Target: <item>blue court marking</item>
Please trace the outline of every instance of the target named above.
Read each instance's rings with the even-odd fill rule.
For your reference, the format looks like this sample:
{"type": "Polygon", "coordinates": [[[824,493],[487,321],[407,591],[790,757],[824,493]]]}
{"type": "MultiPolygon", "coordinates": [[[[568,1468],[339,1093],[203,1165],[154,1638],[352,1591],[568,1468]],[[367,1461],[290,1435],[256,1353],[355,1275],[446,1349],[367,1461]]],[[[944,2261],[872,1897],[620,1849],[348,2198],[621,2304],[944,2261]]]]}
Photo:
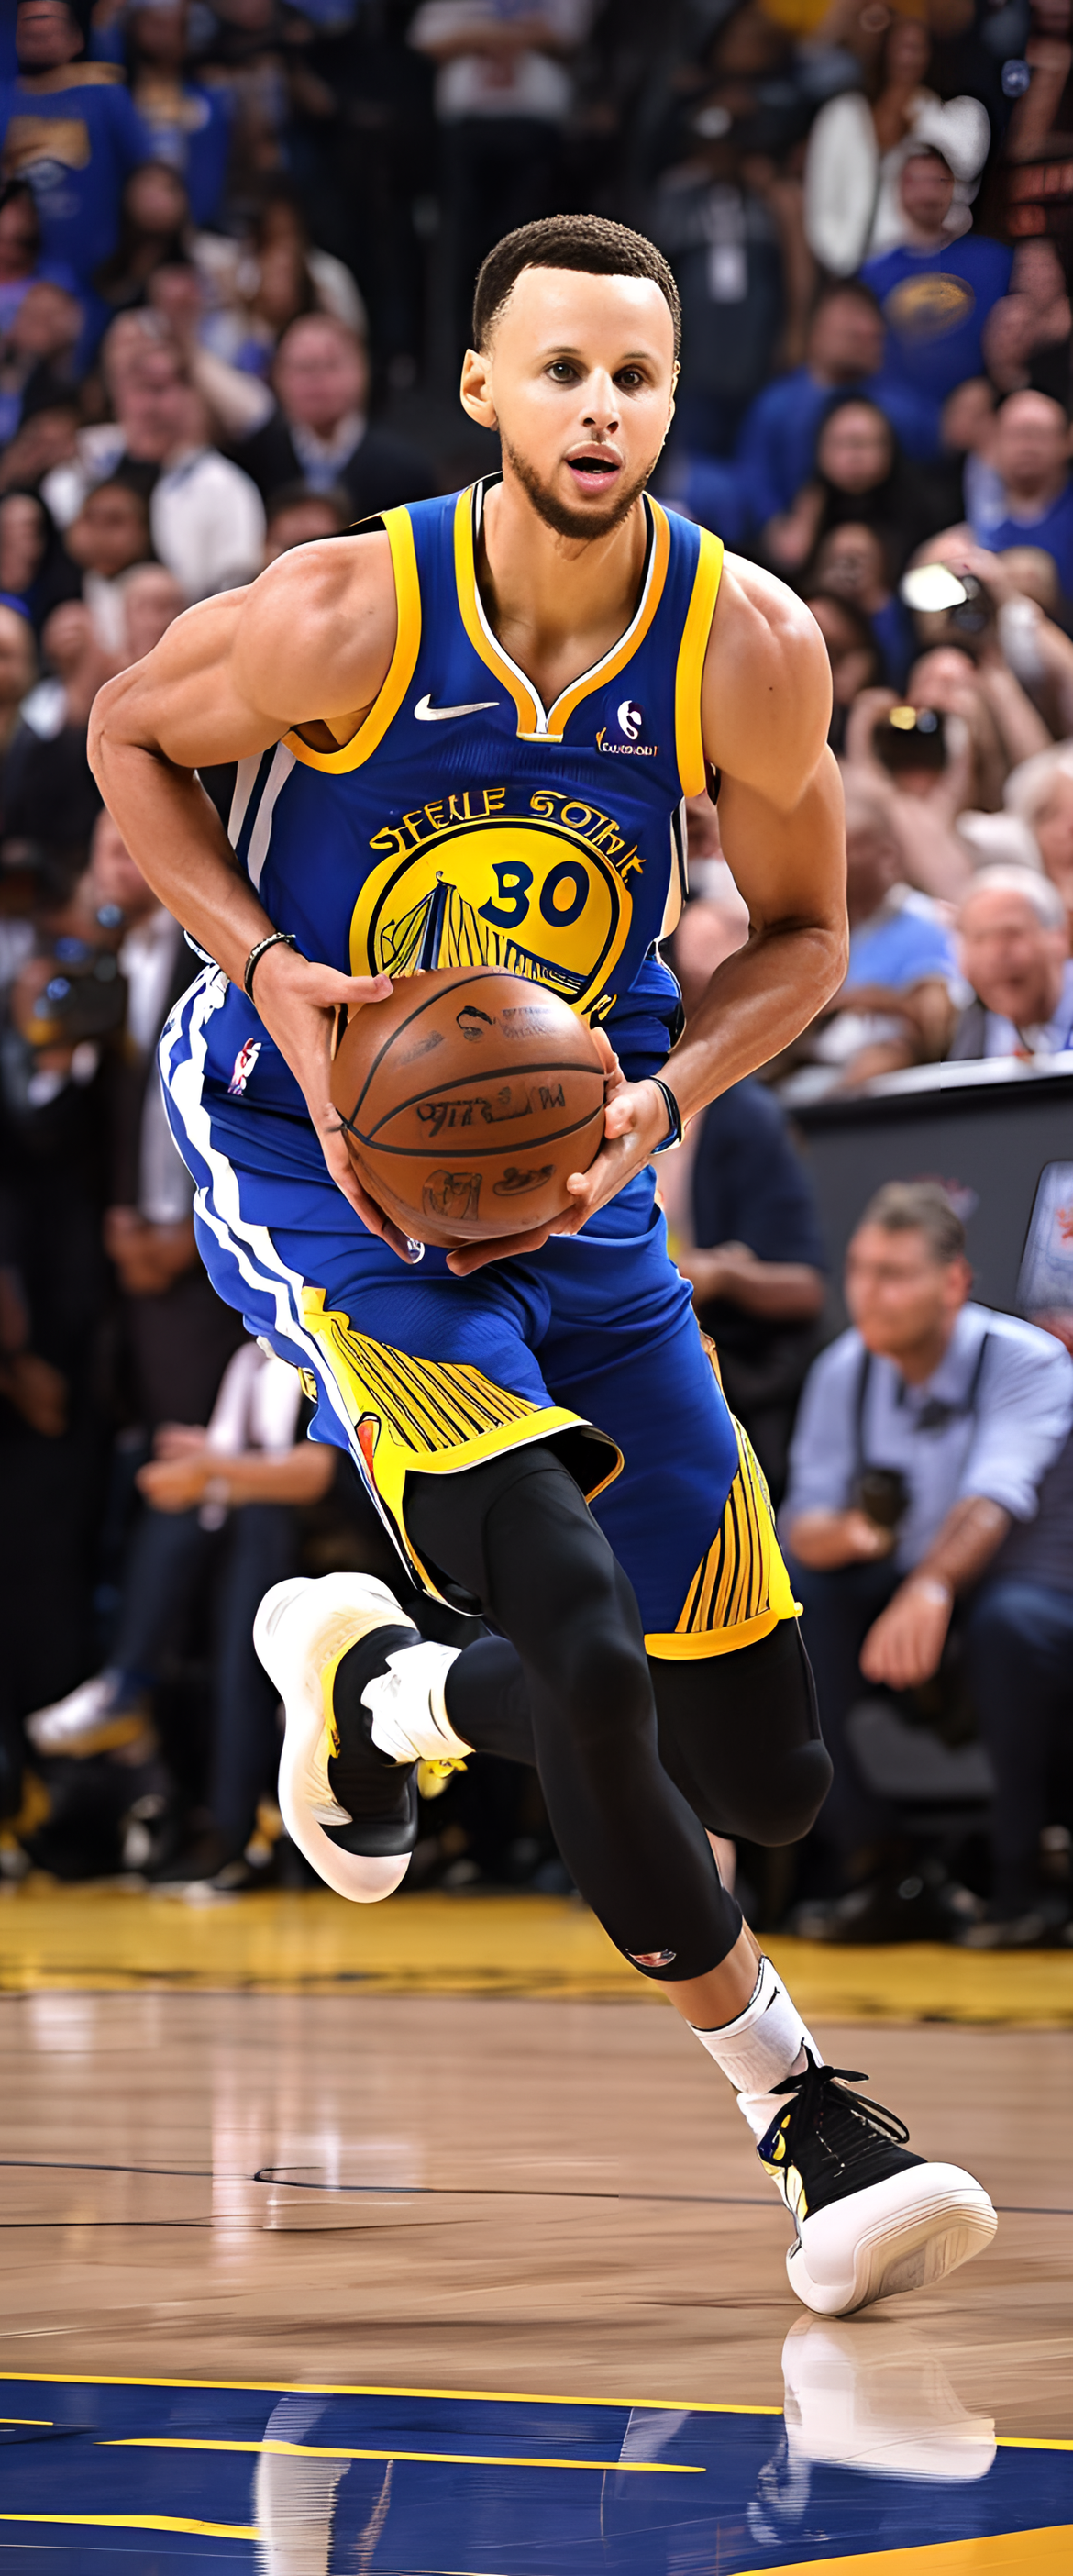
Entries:
{"type": "MultiPolygon", "coordinates": [[[[823,2416],[822,2375],[788,2432],[775,2412],[395,2391],[338,2391],[0,2378],[0,2564],[46,2576],[185,2576],[190,2566],[316,2576],[367,2568],[375,2576],[682,2576],[685,2570],[731,2576],[846,2557],[1073,2525],[1073,2447],[991,2447],[982,2419],[941,2422],[928,2476],[920,2427],[889,2426],[890,2455],[904,2474],[874,2474],[816,2459],[847,2415],[823,2416]]],[[[860,2425],[877,2440],[870,2393],[863,2383],[860,2425]]],[[[865,2381],[876,2336],[864,2325],[860,2347],[865,2381]]]]}

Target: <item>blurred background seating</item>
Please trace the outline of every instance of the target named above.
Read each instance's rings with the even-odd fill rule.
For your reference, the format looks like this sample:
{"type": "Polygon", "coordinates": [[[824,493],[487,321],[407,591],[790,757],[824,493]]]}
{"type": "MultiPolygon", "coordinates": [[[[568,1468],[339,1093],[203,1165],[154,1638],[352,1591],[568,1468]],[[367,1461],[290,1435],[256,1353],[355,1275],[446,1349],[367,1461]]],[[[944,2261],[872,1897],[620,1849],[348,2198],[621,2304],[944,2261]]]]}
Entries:
{"type": "MultiPolygon", "coordinates": [[[[0,26],[0,1500],[5,1578],[18,1605],[0,1675],[0,1871],[125,1876],[224,1891],[305,1880],[272,1806],[276,1713],[248,1645],[252,1601],[282,1571],[356,1562],[398,1580],[388,1544],[347,1461],[305,1443],[303,1395],[216,1303],[196,1261],[189,1185],[159,1109],[154,1044],[193,960],[100,810],[84,748],[100,682],[153,648],[175,616],[296,547],[495,467],[496,442],[462,416],[455,395],[475,266],[498,233],[545,210],[590,208],[648,229],[673,259],[687,316],[682,381],[656,491],[789,582],[811,606],[827,645],[847,804],[851,957],[845,987],[793,1049],[709,1109],[660,1168],[671,1240],[795,1546],[837,1782],[814,1838],[798,1853],[737,1855],[758,1922],[806,1921],[819,1936],[1060,1941],[1070,1923],[1072,1506],[1066,1348],[1073,1345],[1073,962],[1073,486],[1070,479],[1072,51],[1065,0],[918,0],[880,9],[800,0],[366,0],[19,0],[0,26]],[[958,1583],[931,1677],[902,1686],[883,1629],[949,1515],[978,1504],[994,1513],[992,1552],[958,1583]],[[912,1356],[842,1283],[876,1233],[943,1313],[912,1356]],[[1005,1483],[991,1471],[1000,1361],[971,1376],[980,1338],[1031,1383],[1005,1483]],[[891,1220],[868,1205],[883,1182],[931,1187],[926,1225],[891,1220]],[[872,1370],[856,1431],[852,1391],[864,1353],[872,1370]]],[[[502,1764],[471,1767],[425,1815],[410,1884],[565,1884],[534,1778],[502,1764]]],[[[687,1007],[750,929],[707,797],[690,808],[691,894],[671,947],[687,1007]]],[[[203,779],[226,818],[232,775],[203,779]]]]}

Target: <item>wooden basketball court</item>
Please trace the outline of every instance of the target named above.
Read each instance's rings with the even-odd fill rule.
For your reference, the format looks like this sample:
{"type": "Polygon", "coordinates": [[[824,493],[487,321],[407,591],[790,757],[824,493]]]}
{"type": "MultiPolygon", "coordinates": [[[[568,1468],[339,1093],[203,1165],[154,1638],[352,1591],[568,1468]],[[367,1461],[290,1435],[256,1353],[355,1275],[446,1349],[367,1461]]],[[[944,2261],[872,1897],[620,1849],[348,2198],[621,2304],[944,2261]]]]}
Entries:
{"type": "Polygon", "coordinates": [[[207,1905],[31,1883],[0,1898],[0,2563],[41,2576],[252,2568],[292,2576],[707,2576],[804,2567],[934,2576],[1073,2570],[1073,2198],[1069,2178],[1073,1956],[989,1960],[945,1951],[833,1952],[779,1943],[776,1955],[835,2064],[868,2072],[870,2090],[909,2120],[915,2146],[971,2164],[1001,2211],[994,2247],[934,2293],[892,2299],[855,2322],[810,2321],[786,2285],[787,2219],[762,2177],[729,2091],[659,1997],[637,1985],[585,1911],[560,1900],[414,1897],[365,1913],[317,1895],[207,1905]]]}

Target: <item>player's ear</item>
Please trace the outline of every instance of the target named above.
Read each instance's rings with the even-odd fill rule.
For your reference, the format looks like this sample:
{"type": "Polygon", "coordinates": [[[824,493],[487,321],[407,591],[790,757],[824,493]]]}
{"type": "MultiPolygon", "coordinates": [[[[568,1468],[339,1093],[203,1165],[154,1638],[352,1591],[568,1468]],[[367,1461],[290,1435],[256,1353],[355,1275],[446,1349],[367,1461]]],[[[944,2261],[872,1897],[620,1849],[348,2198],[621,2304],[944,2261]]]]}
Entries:
{"type": "Polygon", "coordinates": [[[491,391],[490,354],[469,348],[463,362],[460,390],[461,403],[468,415],[484,427],[494,430],[499,426],[491,391]]]}

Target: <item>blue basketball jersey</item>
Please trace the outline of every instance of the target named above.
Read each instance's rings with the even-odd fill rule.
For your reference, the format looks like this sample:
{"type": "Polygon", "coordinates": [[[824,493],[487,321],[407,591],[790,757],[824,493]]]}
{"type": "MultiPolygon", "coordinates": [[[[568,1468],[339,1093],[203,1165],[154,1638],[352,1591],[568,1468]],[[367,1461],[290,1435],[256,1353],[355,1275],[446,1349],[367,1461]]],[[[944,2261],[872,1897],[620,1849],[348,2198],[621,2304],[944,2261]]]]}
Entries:
{"type": "MultiPolygon", "coordinates": [[[[686,870],[681,801],[706,783],[700,721],[701,675],[723,559],[720,541],[646,499],[647,551],[640,597],[630,625],[615,647],[545,709],[533,685],[492,634],[477,589],[475,562],[486,484],[385,514],[398,602],[397,642],[384,686],[357,735],[342,750],[317,752],[295,734],[239,769],[230,833],[238,855],[276,927],[292,932],[305,955],[359,974],[486,962],[534,979],[607,1031],[631,1074],[656,1067],[666,1053],[678,1006],[677,988],[655,947],[680,910],[686,870]]],[[[230,1076],[239,1046],[260,1032],[255,1012],[235,993],[214,1034],[215,1076],[230,1076]]],[[[300,1094],[274,1049],[263,1048],[251,1088],[264,1105],[301,1109],[300,1094]]]]}
{"type": "MultiPolygon", "coordinates": [[[[410,1269],[363,1222],[329,1176],[300,1092],[245,994],[210,965],[171,1015],[160,1049],[168,1117],[194,1179],[197,1240],[217,1290],[279,1354],[302,1367],[317,1404],[312,1436],[347,1447],[414,1580],[435,1591],[446,1581],[415,1554],[406,1519],[410,1476],[460,1473],[518,1446],[552,1442],[577,1476],[637,1594],[650,1654],[668,1659],[715,1655],[753,1641],[796,1612],[758,1470],[733,1425],[692,1311],[689,1285],[670,1262],[651,1170],[642,1171],[579,1231],[458,1280],[434,1246],[410,1269]]],[[[306,955],[358,972],[489,962],[528,976],[607,1029],[630,1077],[658,1069],[668,1049],[679,997],[656,943],[675,918],[684,885],[683,796],[704,787],[700,681],[722,563],[718,541],[646,500],[647,552],[638,606],[620,643],[547,708],[488,628],[475,583],[475,554],[485,487],[385,514],[398,598],[398,642],[383,689],[354,740],[338,752],[313,751],[295,734],[240,769],[232,826],[238,856],[276,925],[294,933],[306,955]]]]}

